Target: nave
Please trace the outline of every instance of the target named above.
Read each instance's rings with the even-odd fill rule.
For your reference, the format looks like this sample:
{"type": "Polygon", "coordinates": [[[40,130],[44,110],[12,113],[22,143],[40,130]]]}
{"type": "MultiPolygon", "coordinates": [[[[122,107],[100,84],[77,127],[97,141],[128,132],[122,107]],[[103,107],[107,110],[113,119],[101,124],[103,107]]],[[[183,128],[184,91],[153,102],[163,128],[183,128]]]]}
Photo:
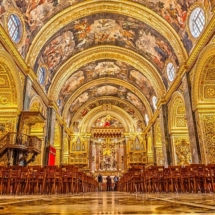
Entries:
{"type": "Polygon", "coordinates": [[[41,215],[45,214],[60,215],[67,215],[65,214],[74,215],[111,215],[124,214],[128,215],[135,214],[181,214],[179,215],[188,214],[215,214],[215,194],[182,194],[170,193],[145,194],[141,193],[135,194],[131,194],[123,192],[115,192],[111,191],[109,192],[96,192],[72,195],[49,195],[13,196],[9,195],[5,196],[0,196],[0,214],[28,214],[41,215]]]}

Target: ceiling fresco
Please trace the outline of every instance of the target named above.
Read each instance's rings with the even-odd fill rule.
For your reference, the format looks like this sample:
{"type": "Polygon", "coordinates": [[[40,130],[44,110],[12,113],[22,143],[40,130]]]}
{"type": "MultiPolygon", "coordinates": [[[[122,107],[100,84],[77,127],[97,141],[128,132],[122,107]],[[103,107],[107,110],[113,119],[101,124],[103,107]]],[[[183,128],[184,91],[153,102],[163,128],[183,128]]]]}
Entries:
{"type": "Polygon", "coordinates": [[[101,117],[100,117],[93,122],[92,127],[93,128],[122,128],[123,126],[121,122],[117,119],[114,117],[110,115],[106,115],[101,117]]]}
{"type": "Polygon", "coordinates": [[[87,90],[78,96],[73,102],[70,108],[70,112],[72,115],[83,105],[88,101],[93,99],[97,97],[108,96],[114,96],[120,99],[126,100],[136,107],[141,113],[145,113],[146,109],[146,108],[142,101],[133,93],[129,90],[122,86],[114,85],[103,84],[98,86],[98,85],[91,87],[87,90]]]}
{"type": "MultiPolygon", "coordinates": [[[[63,86],[58,98],[62,101],[62,104],[65,104],[68,99],[74,92],[76,90],[82,85],[88,82],[88,81],[95,80],[102,77],[112,77],[121,79],[134,85],[142,92],[149,101],[151,101],[153,96],[155,96],[155,93],[152,85],[148,79],[141,73],[139,71],[135,70],[135,68],[123,62],[114,60],[100,60],[98,61],[92,62],[82,67],[77,71],[70,76],[63,86]]],[[[163,80],[166,82],[166,79],[163,80]]]]}
{"type": "MultiPolygon", "coordinates": [[[[104,97],[107,99],[101,100],[93,101],[89,104],[85,105],[81,108],[80,107],[79,112],[74,113],[74,111],[69,117],[70,120],[72,118],[71,126],[73,131],[75,132],[79,132],[79,126],[84,117],[94,109],[104,104],[108,104],[112,106],[116,106],[124,110],[132,118],[137,130],[139,131],[143,131],[143,129],[145,126],[144,122],[141,120],[142,118],[139,112],[131,105],[126,104],[124,101],[115,100],[107,97],[104,97]]],[[[70,124],[70,122],[67,123],[70,124]]]]}
{"type": "Polygon", "coordinates": [[[88,48],[100,45],[113,45],[129,49],[141,55],[147,59],[161,72],[164,68],[167,61],[171,61],[178,65],[179,63],[174,51],[167,40],[162,35],[146,24],[138,20],[125,16],[113,14],[94,14],[72,22],[63,28],[49,40],[41,50],[36,62],[34,69],[34,71],[37,71],[38,67],[45,64],[53,75],[64,62],[70,57],[88,48]]]}
{"type": "MultiPolygon", "coordinates": [[[[20,45],[19,50],[23,57],[25,57],[30,46],[34,38],[39,31],[50,19],[63,10],[71,6],[75,5],[79,3],[84,2],[84,0],[69,0],[65,1],[55,0],[16,0],[12,1],[6,0],[0,0],[0,14],[3,18],[5,12],[6,12],[12,8],[17,9],[23,14],[23,20],[24,18],[26,32],[24,42],[20,45]]],[[[175,30],[179,35],[187,51],[190,52],[193,46],[192,42],[186,29],[187,19],[187,14],[191,6],[195,3],[202,3],[205,7],[206,11],[209,11],[214,5],[214,0],[190,0],[186,1],[182,0],[131,0],[131,2],[137,3],[142,5],[150,9],[167,21],[175,30]]],[[[1,19],[1,24],[3,24],[1,19]]]]}

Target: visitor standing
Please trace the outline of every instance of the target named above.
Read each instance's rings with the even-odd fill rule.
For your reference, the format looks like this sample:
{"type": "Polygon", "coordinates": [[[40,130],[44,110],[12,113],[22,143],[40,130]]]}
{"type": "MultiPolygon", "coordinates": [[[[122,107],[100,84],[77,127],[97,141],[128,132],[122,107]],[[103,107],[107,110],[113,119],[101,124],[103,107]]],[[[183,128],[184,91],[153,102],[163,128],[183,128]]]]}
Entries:
{"type": "Polygon", "coordinates": [[[119,179],[116,175],[113,179],[114,183],[114,191],[117,191],[117,188],[119,179]]]}
{"type": "Polygon", "coordinates": [[[102,187],[103,179],[102,175],[99,173],[98,177],[99,187],[99,191],[102,191],[102,187]]]}
{"type": "Polygon", "coordinates": [[[111,177],[108,175],[106,179],[107,181],[107,191],[111,191],[111,177]]]}

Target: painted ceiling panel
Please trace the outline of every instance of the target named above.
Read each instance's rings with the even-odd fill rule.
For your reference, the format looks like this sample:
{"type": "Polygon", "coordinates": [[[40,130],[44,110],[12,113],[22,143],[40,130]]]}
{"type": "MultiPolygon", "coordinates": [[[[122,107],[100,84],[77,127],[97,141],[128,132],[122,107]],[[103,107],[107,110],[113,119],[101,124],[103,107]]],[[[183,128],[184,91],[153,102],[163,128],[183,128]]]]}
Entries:
{"type": "Polygon", "coordinates": [[[133,93],[129,90],[122,86],[105,84],[98,86],[99,85],[94,86],[89,89],[85,91],[81,94],[73,101],[71,106],[70,108],[70,112],[73,116],[77,110],[88,101],[89,101],[100,96],[102,101],[102,96],[114,96],[120,99],[126,100],[129,102],[139,110],[142,114],[146,112],[146,108],[140,98],[139,98],[133,93]]]}
{"type": "Polygon", "coordinates": [[[137,87],[144,94],[146,98],[150,101],[152,100],[152,96],[155,96],[155,90],[154,90],[152,85],[148,79],[138,71],[136,70],[131,66],[127,64],[120,61],[112,60],[105,60],[107,61],[99,60],[101,61],[92,62],[82,67],[76,72],[71,75],[68,79],[63,86],[58,99],[62,101],[63,105],[71,95],[76,90],[82,85],[88,82],[88,81],[95,80],[102,77],[113,77],[121,79],[126,81],[129,82],[137,87]]]}
{"type": "MultiPolygon", "coordinates": [[[[12,8],[19,9],[23,16],[25,23],[26,32],[24,41],[19,48],[20,53],[25,57],[30,45],[34,38],[42,27],[53,17],[63,10],[71,6],[74,6],[82,2],[86,2],[83,0],[69,0],[65,1],[55,0],[19,0],[11,1],[1,0],[0,3],[1,11],[0,9],[0,14],[3,18],[6,12],[12,8]]],[[[195,3],[202,3],[207,11],[208,11],[214,6],[214,2],[209,0],[190,0],[186,1],[182,0],[131,0],[130,2],[138,3],[139,4],[150,9],[159,15],[171,25],[179,35],[187,51],[190,52],[193,46],[191,39],[188,33],[186,28],[187,22],[187,15],[190,7],[195,3]]],[[[96,2],[95,0],[91,3],[96,2]]]]}
{"type": "Polygon", "coordinates": [[[47,65],[47,66],[53,75],[64,62],[70,57],[77,53],[94,46],[103,45],[114,45],[130,49],[141,55],[150,61],[161,73],[164,68],[167,61],[173,61],[176,65],[180,65],[174,51],[167,40],[162,35],[146,24],[138,20],[125,16],[113,14],[95,14],[75,21],[66,26],[53,36],[41,50],[36,62],[34,69],[35,72],[40,65],[47,65]]]}

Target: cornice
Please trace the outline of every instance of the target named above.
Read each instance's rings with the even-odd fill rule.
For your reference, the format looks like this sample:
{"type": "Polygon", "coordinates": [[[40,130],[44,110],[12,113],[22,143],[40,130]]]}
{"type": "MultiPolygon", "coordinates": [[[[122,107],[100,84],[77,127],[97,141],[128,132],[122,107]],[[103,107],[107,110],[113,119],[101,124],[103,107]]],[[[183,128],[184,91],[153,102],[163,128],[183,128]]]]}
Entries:
{"type": "Polygon", "coordinates": [[[166,94],[166,90],[160,75],[151,63],[139,55],[132,51],[123,48],[112,46],[107,45],[103,46],[100,46],[89,49],[75,55],[68,60],[65,64],[61,66],[58,73],[54,76],[48,93],[49,99],[57,100],[59,94],[62,87],[70,76],[82,66],[93,61],[104,59],[112,59],[121,61],[129,64],[145,75],[155,88],[155,91],[158,97],[162,97],[166,94]]]}
{"type": "Polygon", "coordinates": [[[134,18],[143,22],[147,24],[153,28],[166,38],[172,38],[168,41],[173,48],[178,58],[180,63],[186,62],[187,57],[187,53],[181,41],[179,36],[168,22],[167,22],[153,11],[139,4],[136,4],[130,1],[126,0],[110,0],[106,1],[102,0],[98,0],[94,2],[85,1],[81,3],[77,4],[66,9],[56,15],[45,24],[36,36],[33,41],[26,58],[26,62],[33,68],[33,67],[41,49],[52,35],[53,35],[57,32],[62,28],[71,22],[84,17],[92,14],[103,13],[113,13],[128,16],[134,18]]]}

